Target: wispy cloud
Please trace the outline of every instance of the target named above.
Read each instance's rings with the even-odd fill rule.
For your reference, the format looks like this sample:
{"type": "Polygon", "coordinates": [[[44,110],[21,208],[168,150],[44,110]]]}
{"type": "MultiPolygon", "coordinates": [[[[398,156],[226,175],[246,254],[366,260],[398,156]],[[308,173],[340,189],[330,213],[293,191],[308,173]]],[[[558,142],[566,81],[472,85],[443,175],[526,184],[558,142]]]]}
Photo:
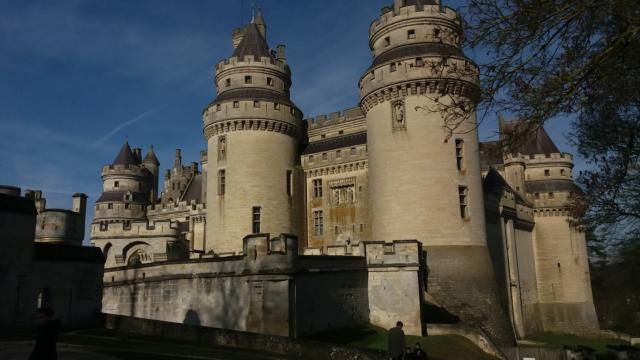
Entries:
{"type": "Polygon", "coordinates": [[[102,146],[105,142],[120,131],[124,129],[129,126],[139,122],[152,116],[155,115],[163,109],[161,108],[159,109],[153,109],[140,114],[129,120],[128,120],[114,128],[105,135],[96,141],[92,146],[95,148],[102,146]]]}

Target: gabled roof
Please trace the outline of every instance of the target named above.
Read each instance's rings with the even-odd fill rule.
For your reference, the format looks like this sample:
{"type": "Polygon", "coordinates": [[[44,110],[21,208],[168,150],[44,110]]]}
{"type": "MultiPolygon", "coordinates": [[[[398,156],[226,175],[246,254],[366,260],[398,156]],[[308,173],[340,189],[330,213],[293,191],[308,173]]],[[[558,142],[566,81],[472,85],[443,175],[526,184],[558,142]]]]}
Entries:
{"type": "MultiPolygon", "coordinates": [[[[514,151],[526,155],[560,153],[560,151],[548,135],[543,126],[539,126],[527,135],[523,142],[518,142],[514,151]]],[[[518,120],[502,123],[500,131],[502,136],[508,136],[513,133],[522,130],[518,127],[525,126],[524,122],[518,120]]]]}
{"type": "Polygon", "coordinates": [[[202,197],[202,176],[203,175],[199,174],[194,177],[190,183],[189,188],[185,192],[181,200],[187,201],[189,204],[192,199],[197,203],[204,203],[204,199],[202,197]]]}
{"type": "Polygon", "coordinates": [[[262,57],[268,57],[273,58],[266,40],[260,32],[257,25],[255,23],[251,23],[246,26],[244,35],[240,43],[239,43],[232,56],[241,60],[245,58],[245,56],[253,56],[257,61],[262,57]]]}
{"type": "Polygon", "coordinates": [[[120,151],[114,160],[112,165],[132,165],[137,164],[137,157],[133,153],[127,141],[126,140],[120,151]]]}

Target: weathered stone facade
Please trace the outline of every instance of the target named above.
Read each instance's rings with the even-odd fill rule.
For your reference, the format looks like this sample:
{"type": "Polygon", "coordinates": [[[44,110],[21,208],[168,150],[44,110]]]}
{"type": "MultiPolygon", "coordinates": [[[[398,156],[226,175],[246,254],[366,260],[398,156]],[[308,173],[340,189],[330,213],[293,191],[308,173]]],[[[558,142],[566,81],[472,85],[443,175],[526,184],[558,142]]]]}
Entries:
{"type": "MultiPolygon", "coordinates": [[[[105,311],[116,314],[258,332],[296,336],[363,321],[387,327],[402,319],[411,333],[422,334],[426,328],[421,314],[424,297],[491,337],[498,345],[509,345],[528,334],[545,331],[588,333],[598,329],[591,293],[584,235],[570,227],[567,206],[573,188],[571,155],[560,152],[541,128],[531,143],[513,152],[496,149],[495,143],[479,143],[474,107],[479,95],[479,68],[461,51],[462,24],[458,13],[434,1],[396,0],[369,27],[373,61],[359,81],[361,100],[358,107],[306,120],[290,98],[291,73],[282,44],[271,50],[266,38],[266,24],[259,12],[251,23],[233,32],[234,55],[215,65],[216,98],[203,110],[203,132],[208,144],[199,164],[184,166],[178,150],[173,168],[166,172],[163,192],[158,196],[159,163],[151,150],[143,161],[140,150],[125,145],[112,164],[103,169],[104,195],[97,201],[91,241],[106,254],[105,311]],[[293,235],[271,239],[264,233],[293,235]]],[[[508,136],[518,123],[501,123],[501,136],[508,136]]]]}

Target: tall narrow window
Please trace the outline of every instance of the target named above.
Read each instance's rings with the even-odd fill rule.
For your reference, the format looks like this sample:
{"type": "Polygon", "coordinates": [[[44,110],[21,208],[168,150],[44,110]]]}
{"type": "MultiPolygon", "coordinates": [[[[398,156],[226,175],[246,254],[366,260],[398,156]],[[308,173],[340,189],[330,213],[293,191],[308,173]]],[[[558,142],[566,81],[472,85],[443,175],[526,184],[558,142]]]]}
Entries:
{"type": "Polygon", "coordinates": [[[252,84],[252,77],[250,76],[245,76],[245,84],[252,84]]]}
{"type": "Polygon", "coordinates": [[[119,181],[115,181],[114,183],[114,187],[117,188],[119,187],[119,181]]]}
{"type": "Polygon", "coordinates": [[[466,186],[459,186],[459,198],[460,214],[463,219],[467,219],[468,217],[468,190],[466,186]]]}
{"type": "Polygon", "coordinates": [[[323,211],[321,210],[317,210],[313,212],[314,222],[314,232],[315,236],[319,236],[323,235],[323,211]]]}
{"type": "Polygon", "coordinates": [[[267,85],[270,86],[274,86],[274,83],[273,78],[269,77],[267,77],[267,85]]]}
{"type": "Polygon", "coordinates": [[[225,86],[228,87],[232,86],[231,85],[231,79],[229,78],[227,78],[225,82],[225,86]]]}
{"type": "Polygon", "coordinates": [[[261,213],[261,208],[259,207],[253,207],[252,210],[252,232],[255,234],[260,233],[261,213]]]}
{"type": "Polygon", "coordinates": [[[408,30],[408,39],[414,39],[416,38],[416,34],[415,30],[408,30]]]}
{"type": "Polygon", "coordinates": [[[460,171],[464,170],[464,143],[463,139],[456,139],[455,141],[456,151],[456,155],[457,167],[458,171],[460,171]]]}
{"type": "Polygon", "coordinates": [[[434,30],[433,28],[433,35],[434,39],[440,39],[440,35],[441,33],[440,29],[435,28],[434,30]]]}
{"type": "Polygon", "coordinates": [[[223,169],[218,171],[218,195],[225,195],[226,189],[226,171],[223,169]]]}
{"type": "Polygon", "coordinates": [[[314,197],[318,198],[323,196],[322,179],[315,179],[313,181],[314,197]]]}
{"type": "Polygon", "coordinates": [[[293,183],[293,174],[291,170],[287,170],[286,175],[286,186],[287,194],[288,196],[292,196],[293,192],[293,187],[292,189],[293,183]]]}

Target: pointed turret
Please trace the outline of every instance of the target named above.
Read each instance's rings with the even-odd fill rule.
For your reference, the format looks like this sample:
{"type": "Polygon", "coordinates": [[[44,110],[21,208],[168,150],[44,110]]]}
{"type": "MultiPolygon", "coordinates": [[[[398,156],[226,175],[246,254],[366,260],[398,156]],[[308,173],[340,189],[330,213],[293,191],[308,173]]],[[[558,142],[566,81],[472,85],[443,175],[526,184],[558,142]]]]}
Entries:
{"type": "Polygon", "coordinates": [[[134,154],[129,145],[130,144],[126,140],[121,149],[116,157],[112,163],[112,165],[132,165],[137,163],[135,154],[134,154]]]}
{"type": "Polygon", "coordinates": [[[156,156],[153,146],[150,146],[150,148],[145,157],[143,161],[143,163],[149,163],[158,165],[160,164],[159,161],[156,156]]]}
{"type": "Polygon", "coordinates": [[[260,60],[261,57],[273,57],[270,51],[265,37],[261,31],[258,25],[254,23],[249,23],[244,30],[244,35],[234,52],[232,56],[236,57],[240,60],[244,60],[245,56],[254,56],[255,60],[260,60]]]}

